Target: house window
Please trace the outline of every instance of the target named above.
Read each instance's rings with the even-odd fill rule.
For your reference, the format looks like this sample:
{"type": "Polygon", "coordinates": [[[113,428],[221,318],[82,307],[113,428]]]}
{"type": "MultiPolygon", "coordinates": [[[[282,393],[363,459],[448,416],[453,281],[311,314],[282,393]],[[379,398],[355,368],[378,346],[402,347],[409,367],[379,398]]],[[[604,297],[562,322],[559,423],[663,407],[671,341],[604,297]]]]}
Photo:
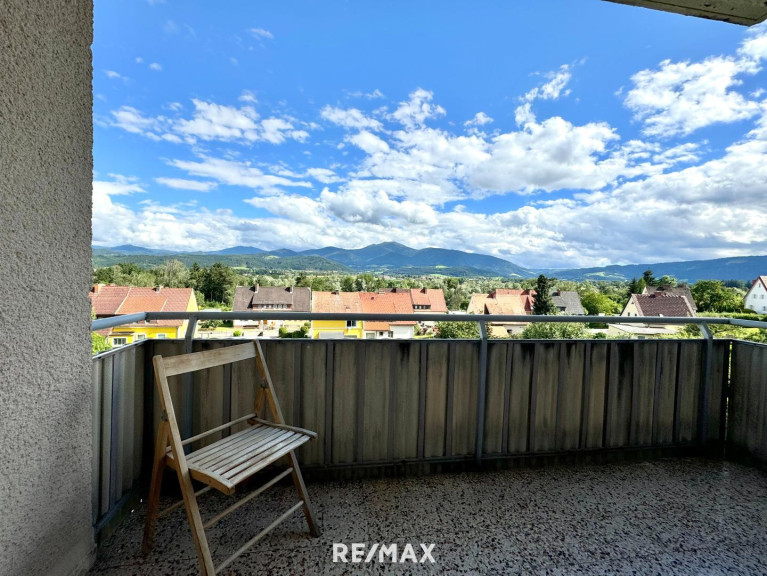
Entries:
{"type": "Polygon", "coordinates": [[[113,346],[121,346],[127,344],[127,338],[125,337],[114,337],[113,339],[112,337],[112,342],[113,346]]]}
{"type": "Polygon", "coordinates": [[[162,333],[157,333],[155,337],[157,339],[165,339],[167,338],[166,334],[162,333]]]}
{"type": "Polygon", "coordinates": [[[144,334],[135,334],[134,337],[134,341],[140,341],[146,339],[146,335],[144,334]]]}
{"type": "Polygon", "coordinates": [[[346,328],[348,329],[352,329],[357,327],[357,321],[355,320],[347,320],[346,323],[346,328]]]}
{"type": "Polygon", "coordinates": [[[375,339],[375,333],[373,332],[366,332],[365,337],[365,339],[375,339]]]}

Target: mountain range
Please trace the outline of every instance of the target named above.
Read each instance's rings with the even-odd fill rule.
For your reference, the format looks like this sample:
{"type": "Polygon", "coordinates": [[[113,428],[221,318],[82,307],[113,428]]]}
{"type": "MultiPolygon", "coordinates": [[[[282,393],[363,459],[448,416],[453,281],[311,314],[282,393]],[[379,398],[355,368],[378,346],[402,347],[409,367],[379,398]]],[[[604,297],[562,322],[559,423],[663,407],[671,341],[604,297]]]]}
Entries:
{"type": "Polygon", "coordinates": [[[500,258],[489,255],[437,248],[414,249],[395,242],[388,242],[357,249],[346,249],[331,246],[297,252],[289,249],[282,249],[267,251],[256,247],[238,246],[212,252],[183,252],[145,248],[133,245],[110,247],[93,247],[93,266],[108,266],[123,262],[132,262],[142,266],[155,266],[170,258],[179,259],[188,266],[195,262],[207,266],[217,261],[235,267],[244,267],[256,270],[295,270],[350,273],[369,272],[408,275],[425,275],[436,274],[448,276],[477,277],[531,278],[541,273],[564,280],[628,280],[642,276],[644,270],[651,269],[656,277],[667,275],[691,283],[704,279],[734,280],[749,281],[759,275],[767,273],[767,256],[751,256],[692,261],[651,263],[584,268],[530,270],[500,258]]]}

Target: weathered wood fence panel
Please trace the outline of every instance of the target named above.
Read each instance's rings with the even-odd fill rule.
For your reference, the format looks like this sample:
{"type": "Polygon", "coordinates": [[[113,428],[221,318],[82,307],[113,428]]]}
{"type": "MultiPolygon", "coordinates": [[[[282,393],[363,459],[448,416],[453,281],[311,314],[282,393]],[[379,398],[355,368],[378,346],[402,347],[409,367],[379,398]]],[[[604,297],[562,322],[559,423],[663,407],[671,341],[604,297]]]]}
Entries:
{"type": "MultiPolygon", "coordinates": [[[[261,342],[286,422],[319,432],[319,440],[303,446],[298,455],[306,469],[475,459],[478,433],[482,435],[484,459],[590,450],[689,445],[698,442],[705,342],[700,340],[671,341],[547,341],[489,340],[485,386],[485,419],[479,426],[477,405],[481,387],[480,342],[463,340],[358,341],[272,340],[261,342]]],[[[150,357],[182,354],[183,341],[150,340],[93,358],[94,430],[93,498],[94,522],[101,522],[146,472],[160,415],[150,357]]],[[[736,343],[730,384],[730,341],[716,341],[713,347],[712,369],[707,398],[707,441],[723,440],[725,395],[730,392],[730,442],[767,457],[767,397],[767,347],[736,343]]],[[[233,365],[169,379],[179,427],[195,434],[253,411],[255,382],[259,379],[253,359],[233,365]]],[[[194,341],[194,351],[214,349],[243,341],[194,341]]],[[[227,434],[226,430],[200,442],[209,443],[227,434]]]]}
{"type": "Polygon", "coordinates": [[[732,358],[728,436],[728,444],[740,452],[746,452],[760,460],[767,461],[767,345],[742,342],[733,342],[732,358]]]}
{"type": "Polygon", "coordinates": [[[94,357],[92,365],[92,390],[94,402],[93,418],[92,475],[92,505],[94,526],[100,527],[111,515],[121,500],[136,487],[143,471],[144,435],[145,350],[142,345],[130,346],[94,357]]]}

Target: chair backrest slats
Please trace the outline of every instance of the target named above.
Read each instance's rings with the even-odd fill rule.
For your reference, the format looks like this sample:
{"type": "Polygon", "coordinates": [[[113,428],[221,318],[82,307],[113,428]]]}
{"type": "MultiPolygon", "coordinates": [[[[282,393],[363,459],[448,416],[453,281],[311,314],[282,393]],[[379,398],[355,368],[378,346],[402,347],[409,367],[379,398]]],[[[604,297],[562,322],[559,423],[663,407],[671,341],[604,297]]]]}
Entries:
{"type": "Polygon", "coordinates": [[[231,363],[256,357],[256,348],[252,342],[240,345],[164,358],[162,359],[167,377],[190,372],[202,370],[217,366],[231,363]]]}

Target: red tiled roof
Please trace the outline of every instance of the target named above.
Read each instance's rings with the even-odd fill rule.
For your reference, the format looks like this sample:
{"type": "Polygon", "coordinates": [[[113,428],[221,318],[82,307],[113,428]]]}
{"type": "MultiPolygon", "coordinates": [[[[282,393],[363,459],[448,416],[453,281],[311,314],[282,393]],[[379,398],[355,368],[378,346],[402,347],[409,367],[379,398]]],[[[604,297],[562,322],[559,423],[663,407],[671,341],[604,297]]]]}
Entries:
{"type": "Polygon", "coordinates": [[[485,301],[485,314],[502,315],[522,315],[527,313],[523,298],[512,296],[493,299],[489,298],[485,301]]]}
{"type": "Polygon", "coordinates": [[[685,297],[688,301],[692,310],[697,312],[697,307],[689,287],[685,285],[673,287],[665,285],[667,286],[646,286],[642,294],[652,294],[658,292],[685,297]]]}
{"type": "Polygon", "coordinates": [[[474,293],[471,296],[467,311],[468,314],[484,314],[485,306],[485,302],[488,298],[488,294],[474,293]]]}
{"type": "Polygon", "coordinates": [[[468,314],[493,314],[514,315],[531,314],[533,307],[535,290],[496,289],[488,294],[472,294],[469,306],[467,310],[468,314]]]}
{"type": "Polygon", "coordinates": [[[323,313],[353,313],[362,311],[358,292],[331,292],[313,291],[312,296],[311,312],[323,313]]]}
{"type": "Polygon", "coordinates": [[[414,305],[424,305],[426,306],[431,305],[431,300],[427,291],[427,289],[411,289],[410,292],[412,303],[414,305]]]}
{"type": "MultiPolygon", "coordinates": [[[[166,304],[168,294],[158,293],[153,290],[146,293],[137,291],[142,289],[133,288],[118,309],[116,314],[129,314],[141,312],[156,311],[162,311],[166,304]]],[[[185,303],[182,310],[171,310],[174,311],[186,311],[187,307],[185,303]]]]}
{"type": "Polygon", "coordinates": [[[678,295],[674,295],[662,292],[657,292],[652,294],[632,294],[631,298],[635,300],[634,301],[640,316],[654,317],[658,316],[671,317],[691,317],[695,316],[686,297],[678,295]]]}
{"type": "Polygon", "coordinates": [[[110,286],[101,285],[97,287],[92,288],[89,295],[94,312],[97,317],[116,315],[118,309],[123,302],[130,291],[130,287],[109,285],[110,286]],[[98,288],[98,292],[94,291],[98,288]]]}
{"type": "MultiPolygon", "coordinates": [[[[413,305],[411,299],[411,294],[402,292],[390,292],[376,293],[360,292],[359,295],[363,313],[400,314],[413,314],[413,305]]],[[[391,325],[415,325],[416,321],[398,321],[394,322],[378,321],[365,321],[363,327],[364,330],[389,331],[391,325]]]]}
{"type": "MultiPolygon", "coordinates": [[[[96,316],[101,317],[144,312],[157,312],[161,311],[176,312],[186,312],[189,307],[190,300],[194,298],[193,288],[162,288],[158,291],[154,288],[148,287],[98,286],[98,293],[92,288],[89,294],[96,316]]],[[[161,326],[179,326],[183,325],[183,320],[163,320],[161,321],[151,321],[148,325],[161,326]]],[[[143,326],[147,323],[139,323],[131,326],[143,326]]]]}
{"type": "Polygon", "coordinates": [[[429,306],[428,311],[435,313],[447,313],[447,309],[444,296],[444,292],[440,289],[433,289],[423,288],[421,289],[411,289],[410,293],[413,306],[429,306]]]}

